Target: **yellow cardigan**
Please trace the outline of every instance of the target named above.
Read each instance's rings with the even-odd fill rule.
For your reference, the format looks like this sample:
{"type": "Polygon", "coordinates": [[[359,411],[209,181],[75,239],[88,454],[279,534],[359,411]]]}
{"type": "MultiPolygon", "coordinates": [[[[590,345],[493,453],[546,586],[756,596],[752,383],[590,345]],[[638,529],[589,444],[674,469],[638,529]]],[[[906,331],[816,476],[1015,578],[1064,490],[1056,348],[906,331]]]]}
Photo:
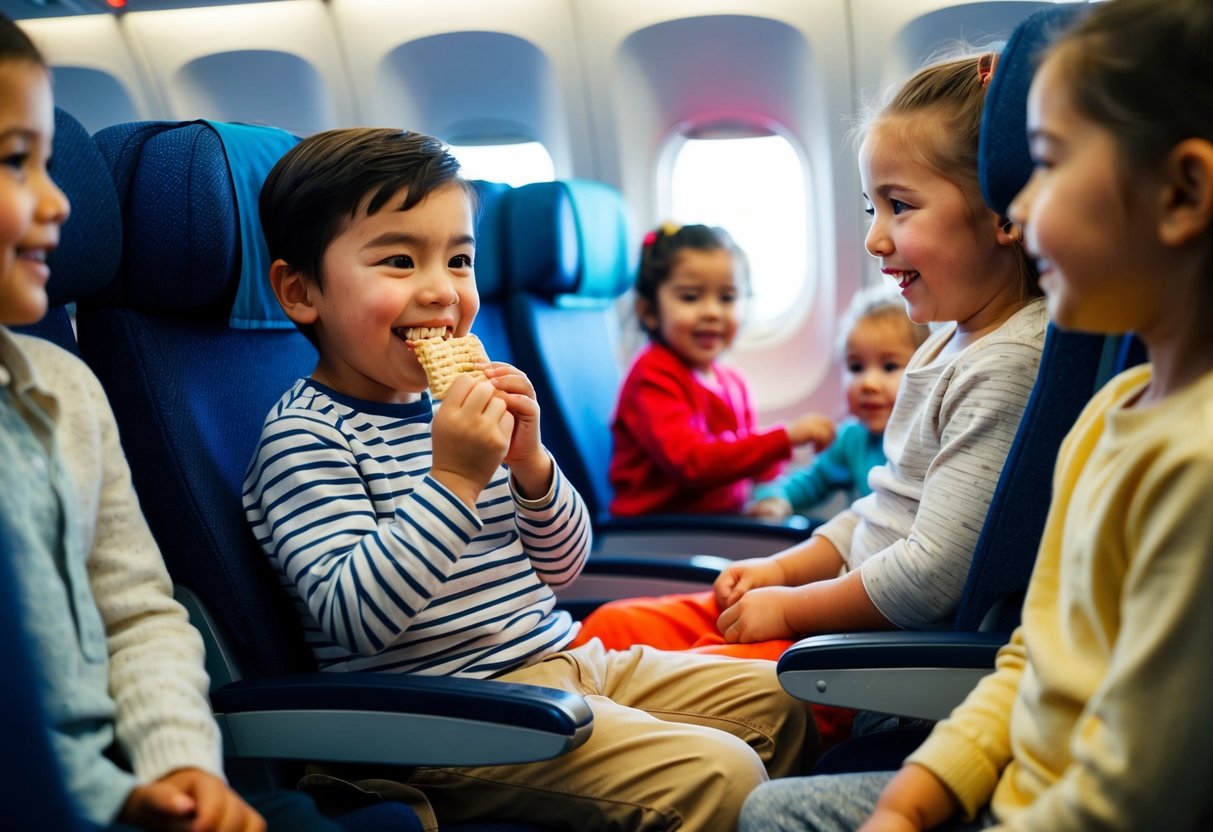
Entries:
{"type": "Polygon", "coordinates": [[[1130,406],[1149,382],[1150,369],[1141,366],[1113,378],[1085,409],[1061,448],[1055,471],[1052,506],[1025,603],[1022,625],[999,655],[995,670],[908,760],[930,769],[951,789],[970,818],[989,800],[1004,828],[1028,830],[1157,829],[1213,829],[1213,718],[1207,708],[1213,689],[1213,372],[1155,406],[1130,406]]]}

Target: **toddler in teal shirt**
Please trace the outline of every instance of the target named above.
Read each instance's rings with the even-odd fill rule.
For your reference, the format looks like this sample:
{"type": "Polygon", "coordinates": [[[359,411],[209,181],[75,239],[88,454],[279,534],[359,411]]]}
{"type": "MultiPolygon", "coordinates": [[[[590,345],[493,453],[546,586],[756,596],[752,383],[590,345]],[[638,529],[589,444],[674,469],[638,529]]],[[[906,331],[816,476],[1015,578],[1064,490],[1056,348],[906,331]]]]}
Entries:
{"type": "Polygon", "coordinates": [[[752,516],[781,520],[795,513],[808,513],[842,490],[848,503],[872,492],[868,484],[868,471],[886,461],[882,448],[883,431],[893,409],[901,374],[913,353],[929,334],[928,326],[912,323],[898,294],[881,287],[872,287],[856,293],[842,321],[839,353],[843,363],[843,380],[850,417],[839,426],[835,440],[828,448],[815,456],[811,464],[776,481],[758,486],[747,512],[752,516]]]}

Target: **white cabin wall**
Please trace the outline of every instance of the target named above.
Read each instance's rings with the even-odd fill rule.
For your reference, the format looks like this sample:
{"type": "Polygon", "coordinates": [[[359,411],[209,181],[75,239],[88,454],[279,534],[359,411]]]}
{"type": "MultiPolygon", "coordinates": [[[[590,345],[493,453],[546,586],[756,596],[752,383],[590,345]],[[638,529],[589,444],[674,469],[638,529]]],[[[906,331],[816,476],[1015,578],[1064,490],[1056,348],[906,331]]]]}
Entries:
{"type": "Polygon", "coordinates": [[[595,177],[593,144],[583,141],[588,133],[576,32],[569,0],[512,0],[508,3],[485,3],[481,0],[448,0],[440,5],[380,0],[331,0],[332,19],[347,56],[351,84],[369,123],[398,125],[444,137],[493,136],[527,137],[542,142],[552,156],[557,177],[595,177]]]}
{"type": "Polygon", "coordinates": [[[837,313],[860,284],[857,223],[848,219],[861,216],[853,161],[841,147],[852,94],[847,13],[844,0],[767,0],[696,2],[689,0],[581,0],[577,5],[580,25],[595,38],[583,40],[593,121],[599,125],[603,178],[618,181],[641,230],[664,219],[656,175],[662,170],[664,145],[678,124],[730,118],[773,125],[800,149],[807,172],[811,245],[805,297],[787,299],[807,315],[795,331],[759,342],[740,342],[728,358],[743,368],[756,390],[761,421],[768,422],[816,408],[836,413],[839,390],[831,356],[837,313]]]}
{"type": "Polygon", "coordinates": [[[151,75],[160,83],[166,110],[162,117],[174,119],[204,118],[270,124],[304,135],[340,125],[360,122],[360,115],[354,107],[343,59],[323,0],[286,0],[282,2],[128,13],[121,18],[131,43],[143,53],[151,75]]]}
{"type": "Polygon", "coordinates": [[[158,88],[131,47],[119,19],[109,15],[83,15],[74,17],[23,20],[20,25],[37,45],[52,68],[52,79],[57,105],[69,111],[91,132],[117,122],[153,118],[164,110],[158,88]]]}

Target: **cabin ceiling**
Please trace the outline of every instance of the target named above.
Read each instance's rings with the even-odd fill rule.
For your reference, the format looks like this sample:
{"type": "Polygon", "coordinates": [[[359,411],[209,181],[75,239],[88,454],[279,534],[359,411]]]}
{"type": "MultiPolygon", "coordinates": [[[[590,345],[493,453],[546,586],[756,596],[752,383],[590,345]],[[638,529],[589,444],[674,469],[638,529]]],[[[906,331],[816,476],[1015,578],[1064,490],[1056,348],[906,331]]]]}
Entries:
{"type": "Polygon", "coordinates": [[[25,19],[79,15],[174,9],[196,7],[264,2],[275,2],[279,0],[0,0],[0,10],[13,19],[25,19]]]}

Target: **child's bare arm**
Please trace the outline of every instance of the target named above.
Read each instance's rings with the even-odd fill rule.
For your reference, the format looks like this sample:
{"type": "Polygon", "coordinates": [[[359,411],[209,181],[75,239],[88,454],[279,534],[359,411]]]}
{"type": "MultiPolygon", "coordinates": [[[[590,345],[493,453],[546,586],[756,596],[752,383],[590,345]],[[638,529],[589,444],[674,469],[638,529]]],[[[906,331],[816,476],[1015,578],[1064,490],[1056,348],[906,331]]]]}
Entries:
{"type": "Polygon", "coordinates": [[[775,520],[784,520],[792,514],[792,505],[785,497],[773,496],[756,500],[748,506],[745,511],[748,516],[764,519],[775,520]]]}
{"type": "Polygon", "coordinates": [[[718,621],[718,627],[727,642],[751,642],[794,638],[813,633],[892,629],[893,625],[879,611],[868,596],[858,572],[853,572],[841,577],[818,581],[802,586],[772,586],[755,589],[741,597],[736,604],[724,611],[718,621]]]}
{"type": "Polygon", "coordinates": [[[832,544],[824,538],[815,537],[768,557],[740,560],[725,568],[713,584],[718,604],[724,609],[737,603],[745,593],[757,588],[772,586],[796,586],[837,576],[843,564],[842,558],[832,544]]]}
{"type": "Polygon", "coordinates": [[[789,440],[793,446],[800,446],[806,444],[811,444],[819,451],[830,445],[834,441],[836,430],[833,420],[821,414],[815,413],[809,413],[791,422],[787,427],[789,440]]]}
{"type": "Polygon", "coordinates": [[[478,497],[504,459],[514,427],[514,418],[503,399],[495,395],[495,388],[488,382],[477,382],[468,375],[460,375],[446,392],[442,406],[435,415],[433,426],[433,461],[431,476],[458,496],[465,505],[474,509],[478,497]]]}
{"type": "Polygon", "coordinates": [[[859,832],[915,832],[932,828],[956,813],[961,808],[945,785],[927,769],[917,765],[910,764],[901,769],[883,791],[871,817],[861,826],[859,832]]]}

